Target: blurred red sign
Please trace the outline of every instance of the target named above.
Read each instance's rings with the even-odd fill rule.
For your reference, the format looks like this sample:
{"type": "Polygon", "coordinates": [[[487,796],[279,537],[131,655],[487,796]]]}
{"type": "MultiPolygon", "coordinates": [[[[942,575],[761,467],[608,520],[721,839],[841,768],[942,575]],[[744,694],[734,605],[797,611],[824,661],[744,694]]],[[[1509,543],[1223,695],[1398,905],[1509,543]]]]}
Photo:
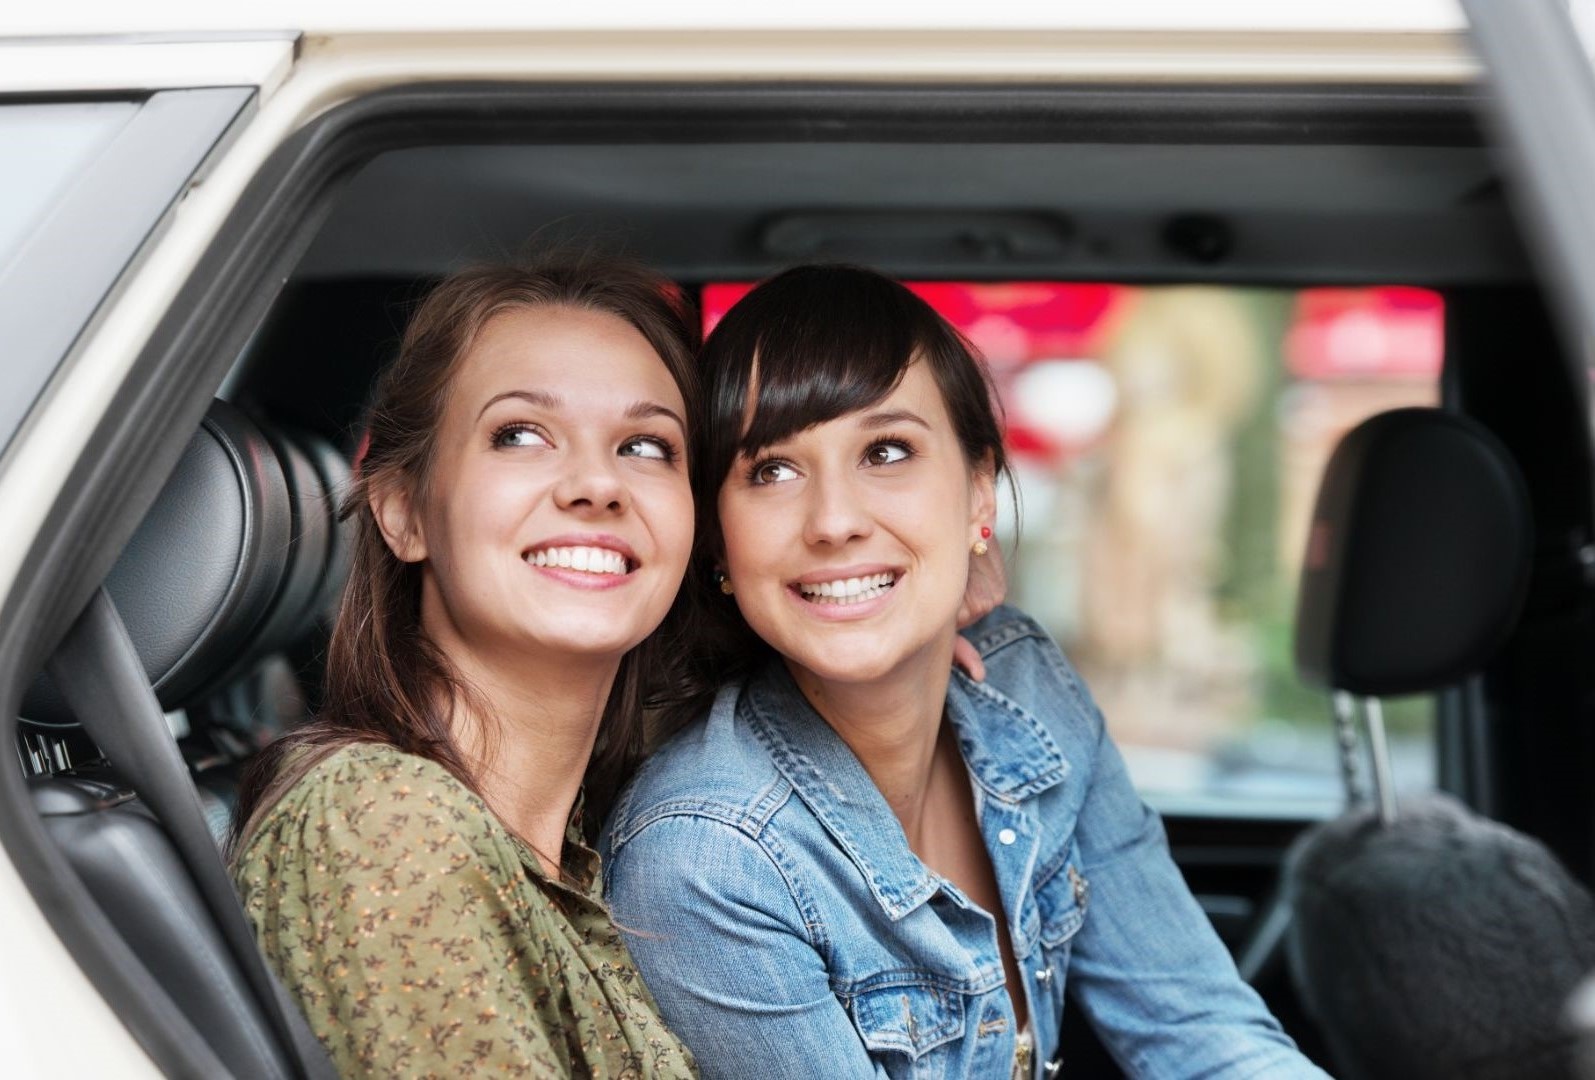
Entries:
{"type": "MultiPolygon", "coordinates": [[[[904,282],[971,342],[990,365],[1002,397],[1008,397],[1013,377],[1037,361],[1068,361],[1097,356],[1132,288],[1109,284],[1033,282],[978,283],[956,282],[904,282]]],[[[1009,449],[1020,456],[1052,461],[1068,449],[1068,441],[1057,432],[1029,422],[1024,409],[1008,412],[1006,438],[1009,449]]],[[[704,287],[701,298],[705,333],[711,332],[731,307],[753,288],[753,283],[713,283],[704,287]]]]}
{"type": "Polygon", "coordinates": [[[1284,344],[1288,370],[1296,378],[1318,380],[1385,378],[1437,378],[1444,358],[1444,308],[1441,296],[1431,290],[1409,287],[1381,287],[1373,288],[1317,288],[1302,290],[1297,296],[1292,324],[1284,344]]]}
{"type": "MultiPolygon", "coordinates": [[[[996,371],[1045,358],[1064,358],[1093,355],[1128,288],[1109,284],[1030,282],[979,283],[943,282],[904,282],[972,342],[996,371]]],[[[701,297],[705,332],[710,332],[730,308],[753,288],[753,283],[715,283],[705,286],[701,297]]]]}

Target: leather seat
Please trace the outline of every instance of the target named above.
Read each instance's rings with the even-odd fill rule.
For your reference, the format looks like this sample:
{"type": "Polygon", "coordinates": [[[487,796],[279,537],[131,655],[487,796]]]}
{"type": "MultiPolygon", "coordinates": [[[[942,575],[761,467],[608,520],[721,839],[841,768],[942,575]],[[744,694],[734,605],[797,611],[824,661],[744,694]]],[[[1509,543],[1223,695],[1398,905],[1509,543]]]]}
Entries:
{"type": "Polygon", "coordinates": [[[1285,947],[1303,1004],[1322,1029],[1341,1077],[1462,1080],[1570,1076],[1575,1046],[1562,1024],[1566,999],[1582,974],[1595,966],[1595,903],[1542,843],[1476,814],[1440,792],[1396,800],[1384,752],[1377,696],[1436,692],[1479,671],[1508,637],[1523,603],[1531,558],[1531,515],[1524,483],[1508,453],[1486,429],[1464,417],[1433,409],[1406,409],[1378,415],[1347,434],[1331,459],[1322,482],[1303,571],[1297,622],[1297,670],[1305,682],[1333,690],[1351,806],[1340,818],[1308,831],[1287,857],[1284,890],[1292,916],[1285,947]],[[1374,791],[1371,804],[1359,777],[1353,695],[1364,698],[1374,791]]]}
{"type": "Polygon", "coordinates": [[[293,646],[330,625],[347,573],[349,554],[347,531],[339,526],[336,508],[351,475],[348,461],[324,438],[304,432],[283,432],[268,428],[263,432],[284,471],[291,515],[291,537],[283,577],[269,608],[232,667],[220,675],[221,687],[185,709],[191,730],[182,745],[219,843],[229,832],[243,771],[252,755],[293,725],[309,718],[309,695],[299,679],[303,654],[293,646]]]}
{"type": "MultiPolygon", "coordinates": [[[[104,584],[161,707],[169,711],[197,705],[283,647],[325,611],[343,582],[342,545],[332,496],[348,473],[329,446],[262,430],[239,410],[216,401],[153,506],[104,584]]],[[[195,876],[192,860],[173,839],[170,821],[162,822],[133,791],[140,777],[101,763],[31,778],[33,800],[47,831],[134,953],[220,1060],[237,1076],[296,1077],[330,1072],[302,1018],[263,1008],[259,977],[243,970],[195,876]]],[[[23,717],[34,728],[64,730],[80,721],[47,676],[40,676],[23,703],[23,717]]],[[[213,784],[202,804],[213,833],[226,823],[229,788],[213,784]]],[[[275,984],[270,995],[287,1000],[275,984]]]]}

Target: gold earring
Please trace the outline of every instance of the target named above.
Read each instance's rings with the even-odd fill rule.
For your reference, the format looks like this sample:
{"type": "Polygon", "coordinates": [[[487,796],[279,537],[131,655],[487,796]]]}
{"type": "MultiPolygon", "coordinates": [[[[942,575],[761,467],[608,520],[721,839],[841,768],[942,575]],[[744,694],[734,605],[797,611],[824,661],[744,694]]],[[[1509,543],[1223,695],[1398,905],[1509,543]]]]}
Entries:
{"type": "Polygon", "coordinates": [[[983,556],[987,554],[989,550],[988,544],[983,540],[976,540],[970,549],[975,556],[983,556]]]}
{"type": "Polygon", "coordinates": [[[732,595],[734,591],[733,585],[729,577],[723,574],[718,574],[719,582],[719,588],[722,594],[728,596],[732,595]]]}

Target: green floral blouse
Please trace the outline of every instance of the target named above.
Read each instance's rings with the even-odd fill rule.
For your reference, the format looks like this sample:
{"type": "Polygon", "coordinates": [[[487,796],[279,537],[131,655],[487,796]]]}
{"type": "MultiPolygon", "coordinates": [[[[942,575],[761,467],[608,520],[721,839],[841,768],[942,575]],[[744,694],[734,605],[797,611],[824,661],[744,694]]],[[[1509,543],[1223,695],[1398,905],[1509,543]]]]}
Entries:
{"type": "Polygon", "coordinates": [[[317,765],[273,808],[237,860],[234,877],[262,947],[345,1077],[696,1077],[691,1054],[665,1027],[600,897],[597,856],[571,831],[567,837],[564,884],[547,878],[533,852],[514,837],[480,799],[437,764],[381,745],[342,749],[317,765]]]}

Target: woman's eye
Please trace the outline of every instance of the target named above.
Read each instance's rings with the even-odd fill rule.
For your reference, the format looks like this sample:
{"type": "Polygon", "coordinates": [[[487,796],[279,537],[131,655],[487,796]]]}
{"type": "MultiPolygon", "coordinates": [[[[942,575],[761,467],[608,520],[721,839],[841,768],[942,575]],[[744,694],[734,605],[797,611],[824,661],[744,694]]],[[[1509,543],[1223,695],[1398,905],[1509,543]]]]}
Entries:
{"type": "Polygon", "coordinates": [[[641,458],[653,460],[670,461],[675,460],[675,450],[670,444],[659,438],[638,436],[622,443],[619,449],[620,456],[641,458]]]}
{"type": "Polygon", "coordinates": [[[752,483],[760,485],[774,484],[794,479],[797,475],[796,470],[787,463],[779,461],[767,461],[754,467],[751,474],[752,483]]]}
{"type": "Polygon", "coordinates": [[[911,456],[911,451],[905,444],[894,441],[875,443],[866,451],[865,462],[870,465],[888,465],[905,460],[911,456]]]}
{"type": "Polygon", "coordinates": [[[538,429],[522,424],[510,424],[496,430],[492,437],[492,444],[496,447],[529,447],[550,445],[548,440],[538,429]]]}

